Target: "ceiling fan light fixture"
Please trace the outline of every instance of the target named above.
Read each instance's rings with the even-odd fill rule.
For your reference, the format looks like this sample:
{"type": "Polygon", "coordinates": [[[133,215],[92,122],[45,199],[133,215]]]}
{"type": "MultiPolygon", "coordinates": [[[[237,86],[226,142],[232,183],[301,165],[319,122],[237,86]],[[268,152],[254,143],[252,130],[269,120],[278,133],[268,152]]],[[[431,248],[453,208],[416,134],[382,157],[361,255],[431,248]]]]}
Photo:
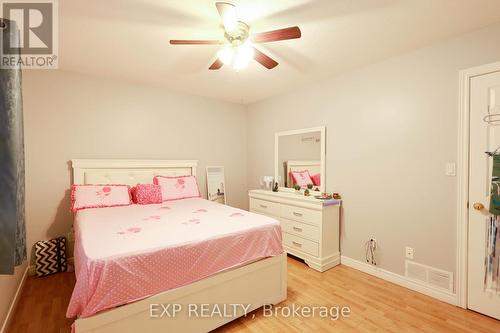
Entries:
{"type": "Polygon", "coordinates": [[[238,15],[235,4],[223,1],[216,1],[215,5],[219,14],[224,31],[224,40],[170,40],[170,44],[175,45],[225,45],[222,49],[217,52],[217,59],[209,66],[208,70],[219,70],[225,65],[229,66],[238,71],[248,66],[249,62],[253,59],[267,69],[274,69],[279,63],[252,45],[255,43],[264,43],[301,38],[301,32],[299,26],[294,26],[270,31],[262,32],[250,35],[250,26],[244,21],[238,19],[238,15]]]}

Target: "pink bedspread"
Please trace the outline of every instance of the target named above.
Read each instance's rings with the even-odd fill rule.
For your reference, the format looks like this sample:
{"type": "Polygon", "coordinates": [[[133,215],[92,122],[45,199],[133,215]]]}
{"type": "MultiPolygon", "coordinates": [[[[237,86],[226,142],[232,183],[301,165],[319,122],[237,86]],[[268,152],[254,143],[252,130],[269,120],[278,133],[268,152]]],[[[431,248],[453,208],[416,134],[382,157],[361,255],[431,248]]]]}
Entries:
{"type": "Polygon", "coordinates": [[[75,219],[75,261],[76,283],[67,312],[67,317],[88,317],[100,311],[136,301],[171,289],[180,287],[225,270],[267,257],[279,255],[283,252],[279,222],[271,218],[211,202],[200,198],[194,198],[162,203],[157,205],[141,205],[83,210],[78,212],[75,219]]]}

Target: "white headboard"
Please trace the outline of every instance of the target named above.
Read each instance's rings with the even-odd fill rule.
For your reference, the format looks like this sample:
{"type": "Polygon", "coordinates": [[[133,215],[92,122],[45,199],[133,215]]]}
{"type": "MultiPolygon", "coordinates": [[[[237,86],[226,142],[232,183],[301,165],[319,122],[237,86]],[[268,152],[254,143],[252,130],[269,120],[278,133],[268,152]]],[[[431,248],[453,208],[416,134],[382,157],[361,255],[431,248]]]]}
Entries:
{"type": "Polygon", "coordinates": [[[73,184],[120,184],[135,185],[139,183],[152,183],[154,176],[159,175],[171,176],[192,175],[196,176],[197,160],[130,160],[108,159],[72,159],[73,177],[73,184]]]}

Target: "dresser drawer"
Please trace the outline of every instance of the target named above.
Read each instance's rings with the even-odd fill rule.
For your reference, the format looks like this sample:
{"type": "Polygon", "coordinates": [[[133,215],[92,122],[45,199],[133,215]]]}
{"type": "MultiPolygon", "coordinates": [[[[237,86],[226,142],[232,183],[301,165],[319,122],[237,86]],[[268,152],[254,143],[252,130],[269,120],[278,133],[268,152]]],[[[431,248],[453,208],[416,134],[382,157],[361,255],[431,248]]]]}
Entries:
{"type": "Polygon", "coordinates": [[[304,238],[293,235],[283,232],[283,244],[288,247],[294,249],[298,250],[303,252],[314,256],[318,256],[318,243],[308,240],[304,238]]]}
{"type": "Polygon", "coordinates": [[[283,231],[284,231],[290,234],[306,238],[315,241],[319,241],[319,227],[318,227],[300,222],[281,218],[281,224],[283,231]]]}
{"type": "Polygon", "coordinates": [[[263,200],[251,198],[250,201],[250,210],[253,211],[259,212],[268,215],[278,217],[280,216],[280,204],[263,200]]]}
{"type": "Polygon", "coordinates": [[[298,207],[286,205],[281,205],[281,217],[292,220],[312,224],[319,225],[321,220],[321,212],[319,211],[298,207]]]}

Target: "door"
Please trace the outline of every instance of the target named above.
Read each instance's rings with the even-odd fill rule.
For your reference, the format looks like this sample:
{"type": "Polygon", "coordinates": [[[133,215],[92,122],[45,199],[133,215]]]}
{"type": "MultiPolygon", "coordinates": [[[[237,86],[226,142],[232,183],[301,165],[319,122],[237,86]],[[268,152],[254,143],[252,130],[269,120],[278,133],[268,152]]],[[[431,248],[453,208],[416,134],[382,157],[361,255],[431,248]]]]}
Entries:
{"type": "Polygon", "coordinates": [[[493,113],[500,113],[500,71],[472,78],[470,84],[470,119],[469,196],[468,255],[468,308],[500,320],[500,294],[490,290],[485,290],[484,284],[486,245],[486,228],[488,213],[492,159],[485,154],[486,151],[492,151],[500,146],[500,116],[491,118],[499,120],[490,124],[483,121],[489,110],[493,113]]]}

